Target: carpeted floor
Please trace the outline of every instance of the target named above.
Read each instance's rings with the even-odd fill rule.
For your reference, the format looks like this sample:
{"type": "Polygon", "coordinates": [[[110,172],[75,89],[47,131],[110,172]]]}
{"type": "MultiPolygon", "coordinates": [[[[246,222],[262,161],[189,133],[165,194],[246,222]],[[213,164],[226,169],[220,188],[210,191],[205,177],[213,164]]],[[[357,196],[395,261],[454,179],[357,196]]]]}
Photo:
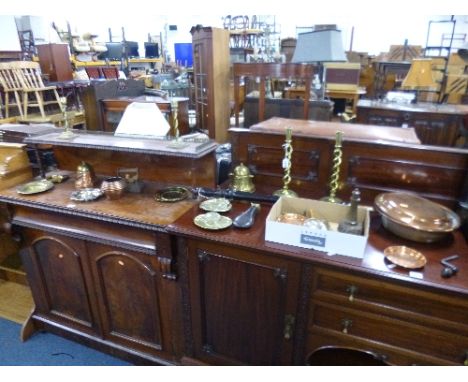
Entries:
{"type": "Polygon", "coordinates": [[[14,322],[0,318],[0,365],[3,366],[131,366],[131,364],[119,359],[65,339],[50,333],[38,332],[25,342],[21,342],[20,337],[21,326],[14,322]]]}

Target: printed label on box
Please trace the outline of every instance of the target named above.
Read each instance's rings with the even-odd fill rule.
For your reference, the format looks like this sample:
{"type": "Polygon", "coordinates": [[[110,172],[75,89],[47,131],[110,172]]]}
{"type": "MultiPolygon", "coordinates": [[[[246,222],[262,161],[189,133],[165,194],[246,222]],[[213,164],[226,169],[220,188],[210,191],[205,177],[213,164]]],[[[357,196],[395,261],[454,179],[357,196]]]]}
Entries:
{"type": "Polygon", "coordinates": [[[313,236],[311,235],[301,234],[300,241],[303,244],[312,245],[321,247],[325,247],[326,243],[326,241],[325,237],[313,236]]]}

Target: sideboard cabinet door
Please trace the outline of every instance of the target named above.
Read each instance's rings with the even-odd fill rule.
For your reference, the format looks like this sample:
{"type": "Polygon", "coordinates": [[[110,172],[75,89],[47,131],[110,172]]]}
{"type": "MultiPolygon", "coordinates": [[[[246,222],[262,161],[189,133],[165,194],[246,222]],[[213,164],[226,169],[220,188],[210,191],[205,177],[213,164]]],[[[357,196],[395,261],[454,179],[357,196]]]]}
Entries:
{"type": "Polygon", "coordinates": [[[189,242],[188,265],[192,319],[192,327],[194,339],[194,357],[209,364],[228,365],[267,365],[292,364],[292,347],[297,300],[299,266],[295,263],[249,251],[207,243],[189,242]]]}
{"type": "Polygon", "coordinates": [[[99,333],[99,322],[97,310],[86,260],[86,247],[83,241],[56,234],[47,233],[42,231],[26,229],[24,233],[29,245],[29,254],[22,257],[28,272],[29,281],[36,305],[37,312],[45,318],[49,318],[80,330],[93,334],[99,333]]]}
{"type": "Polygon", "coordinates": [[[158,292],[161,277],[156,270],[156,256],[88,242],[88,251],[102,320],[104,339],[135,349],[157,354],[163,350],[163,339],[161,323],[161,307],[158,292]]]}

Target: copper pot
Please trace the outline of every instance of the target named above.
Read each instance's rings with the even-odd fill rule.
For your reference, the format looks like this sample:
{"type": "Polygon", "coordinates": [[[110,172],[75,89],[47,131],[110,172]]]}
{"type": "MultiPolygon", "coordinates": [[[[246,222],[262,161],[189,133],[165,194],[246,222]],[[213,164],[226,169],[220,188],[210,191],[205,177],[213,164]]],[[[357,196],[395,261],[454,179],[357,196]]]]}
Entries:
{"type": "Polygon", "coordinates": [[[120,198],[126,186],[125,180],[121,177],[115,176],[117,177],[111,177],[104,179],[101,185],[101,190],[105,195],[108,199],[113,200],[120,198]]]}

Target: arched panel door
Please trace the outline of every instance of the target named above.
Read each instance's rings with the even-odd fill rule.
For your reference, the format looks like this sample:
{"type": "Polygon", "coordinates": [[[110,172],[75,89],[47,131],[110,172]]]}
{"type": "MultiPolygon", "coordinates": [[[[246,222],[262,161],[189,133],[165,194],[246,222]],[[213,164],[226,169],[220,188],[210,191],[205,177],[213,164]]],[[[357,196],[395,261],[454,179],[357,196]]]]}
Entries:
{"type": "Polygon", "coordinates": [[[38,288],[31,287],[38,298],[35,298],[37,312],[42,314],[51,316],[55,320],[62,321],[66,320],[89,332],[98,332],[98,315],[96,305],[93,297],[90,276],[86,268],[86,249],[83,241],[54,234],[43,234],[35,231],[30,247],[31,261],[36,270],[35,275],[38,288]]]}
{"type": "Polygon", "coordinates": [[[114,342],[138,348],[144,351],[156,352],[163,349],[162,341],[161,312],[158,293],[158,278],[155,256],[148,255],[92,243],[88,243],[88,249],[90,256],[92,271],[96,287],[103,324],[104,338],[114,342]]]}

